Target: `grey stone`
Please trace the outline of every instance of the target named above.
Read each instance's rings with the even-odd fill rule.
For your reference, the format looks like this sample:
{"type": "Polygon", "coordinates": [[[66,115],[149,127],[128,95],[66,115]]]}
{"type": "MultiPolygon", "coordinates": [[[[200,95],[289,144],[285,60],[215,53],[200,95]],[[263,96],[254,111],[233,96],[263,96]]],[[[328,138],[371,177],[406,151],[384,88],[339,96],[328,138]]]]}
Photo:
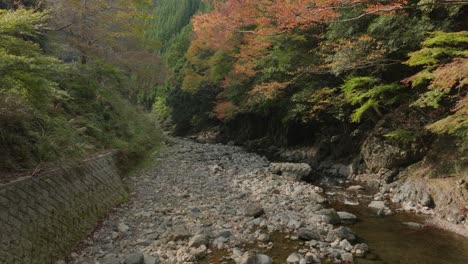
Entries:
{"type": "Polygon", "coordinates": [[[321,209],[316,213],[323,216],[323,220],[327,223],[332,224],[337,224],[341,223],[341,220],[339,216],[334,209],[321,209]]]}
{"type": "Polygon", "coordinates": [[[144,254],[144,264],[159,264],[160,262],[159,255],[152,256],[150,255],[144,254]]]}
{"type": "Polygon", "coordinates": [[[126,232],[129,231],[130,228],[124,223],[119,223],[118,226],[118,231],[122,232],[126,232]]]}
{"type": "Polygon", "coordinates": [[[337,212],[340,218],[342,223],[352,223],[356,222],[357,218],[356,215],[346,212],[337,212]]]}
{"type": "Polygon", "coordinates": [[[367,206],[370,208],[377,209],[377,210],[385,208],[385,204],[384,201],[373,201],[367,206]]]}
{"type": "Polygon", "coordinates": [[[144,264],[144,255],[141,253],[134,253],[129,255],[124,259],[124,263],[127,264],[144,264]]]}
{"type": "Polygon", "coordinates": [[[360,244],[356,244],[353,249],[353,253],[354,253],[356,257],[364,257],[369,250],[368,246],[366,244],[362,243],[360,244]]]}
{"type": "Polygon", "coordinates": [[[250,252],[245,252],[242,256],[239,261],[239,264],[256,264],[257,259],[256,256],[255,252],[249,251],[250,252]]]}
{"type": "Polygon", "coordinates": [[[318,263],[320,263],[320,259],[317,256],[317,255],[310,252],[308,252],[307,254],[306,252],[305,259],[307,264],[318,263]]]}
{"type": "Polygon", "coordinates": [[[189,230],[183,225],[177,225],[173,227],[172,232],[172,238],[174,241],[183,240],[188,238],[191,237],[191,234],[189,230]]]}
{"type": "Polygon", "coordinates": [[[350,253],[343,253],[342,255],[341,253],[341,258],[344,262],[345,260],[345,263],[353,263],[354,259],[353,260],[353,255],[350,253]]]}
{"type": "Polygon", "coordinates": [[[195,258],[197,260],[203,259],[206,255],[207,247],[204,245],[202,245],[197,248],[192,248],[190,251],[190,252],[195,258]]]}
{"type": "Polygon", "coordinates": [[[356,236],[355,235],[350,228],[341,226],[329,232],[327,239],[329,241],[334,241],[337,239],[341,240],[344,239],[348,240],[349,241],[354,241],[356,240],[356,236]]]}
{"type": "Polygon", "coordinates": [[[351,251],[353,248],[353,246],[345,239],[341,241],[339,245],[340,247],[341,248],[347,251],[351,251]]]}
{"type": "Polygon", "coordinates": [[[355,191],[364,190],[364,187],[363,187],[359,185],[352,185],[354,186],[350,186],[346,189],[349,191],[355,191]]]}
{"type": "Polygon", "coordinates": [[[409,227],[417,229],[424,227],[424,225],[418,223],[412,222],[403,222],[403,224],[409,227]]]}
{"type": "Polygon", "coordinates": [[[232,232],[229,230],[224,230],[220,231],[217,235],[217,237],[221,237],[228,238],[231,236],[232,236],[232,232]]]}
{"type": "Polygon", "coordinates": [[[299,263],[302,258],[303,257],[299,254],[297,253],[293,253],[291,254],[290,254],[286,260],[287,263],[290,264],[299,264],[299,263]]]}
{"type": "Polygon", "coordinates": [[[209,242],[208,236],[204,234],[200,234],[193,236],[190,240],[188,245],[190,246],[188,247],[198,247],[202,245],[207,245],[209,242]]]}
{"type": "Polygon", "coordinates": [[[119,264],[121,263],[119,258],[118,258],[117,254],[112,253],[110,254],[109,254],[104,257],[103,264],[119,264]]]}
{"type": "Polygon", "coordinates": [[[273,262],[273,261],[269,256],[262,254],[257,254],[256,257],[256,264],[272,264],[273,262]]]}
{"type": "Polygon", "coordinates": [[[312,240],[320,240],[320,235],[318,231],[311,229],[306,228],[302,228],[297,231],[297,236],[303,240],[309,241],[312,240]]]}
{"type": "Polygon", "coordinates": [[[257,218],[265,214],[265,212],[263,208],[259,206],[248,206],[250,207],[246,208],[245,213],[246,216],[253,217],[257,218]]]}
{"type": "Polygon", "coordinates": [[[258,237],[258,241],[264,242],[268,242],[270,240],[270,236],[267,234],[260,234],[258,237]]]}
{"type": "Polygon", "coordinates": [[[294,181],[298,181],[303,180],[305,176],[309,175],[312,170],[310,166],[311,165],[309,165],[305,163],[271,163],[270,167],[270,171],[273,173],[277,174],[281,174],[294,181]]]}
{"type": "Polygon", "coordinates": [[[146,239],[138,239],[137,241],[137,245],[144,246],[149,246],[151,243],[151,241],[146,239]]]}

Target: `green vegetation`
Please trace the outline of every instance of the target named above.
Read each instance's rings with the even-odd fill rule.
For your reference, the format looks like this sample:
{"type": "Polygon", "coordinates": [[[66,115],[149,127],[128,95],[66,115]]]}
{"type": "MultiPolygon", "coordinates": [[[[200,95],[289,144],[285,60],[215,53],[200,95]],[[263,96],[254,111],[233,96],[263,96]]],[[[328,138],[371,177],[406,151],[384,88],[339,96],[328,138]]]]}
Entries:
{"type": "MultiPolygon", "coordinates": [[[[268,137],[273,135],[286,138],[290,128],[318,123],[323,131],[340,126],[343,134],[360,127],[371,128],[386,115],[403,106],[419,108],[428,115],[417,117],[431,132],[466,136],[466,82],[467,32],[461,30],[466,10],[461,4],[446,5],[425,1],[388,1],[376,7],[373,1],[361,0],[352,5],[339,4],[332,0],[322,2],[308,11],[301,9],[308,1],[261,1],[212,1],[210,7],[184,2],[184,7],[175,11],[167,1],[161,1],[157,12],[168,18],[156,21],[155,35],[163,39],[160,51],[171,73],[154,107],[166,117],[169,113],[180,133],[198,131],[214,125],[220,126],[227,131],[235,127],[230,124],[249,124],[250,120],[260,119],[268,129],[260,131],[245,129],[253,133],[248,138],[268,137]],[[445,115],[440,114],[440,107],[445,109],[445,115]],[[276,13],[271,10],[281,10],[285,12],[276,13]]],[[[322,133],[319,129],[310,132],[314,134],[322,133]]],[[[401,131],[407,126],[402,124],[401,131]]]]}
{"type": "MultiPolygon", "coordinates": [[[[23,2],[25,6],[13,6],[9,9],[0,9],[0,150],[1,155],[0,170],[9,171],[28,170],[49,163],[79,159],[109,149],[119,150],[119,165],[124,169],[128,169],[160,141],[160,133],[157,128],[156,123],[150,115],[143,112],[131,101],[135,87],[140,87],[145,76],[131,65],[117,62],[112,55],[103,55],[78,48],[77,43],[63,41],[70,32],[61,32],[50,29],[60,22],[52,11],[48,12],[46,7],[36,8],[35,3],[23,2]],[[46,51],[49,47],[59,47],[54,53],[46,51]]],[[[68,4],[73,1],[64,1],[68,4]]]]}
{"type": "Polygon", "coordinates": [[[241,1],[160,0],[155,4],[150,0],[110,1],[98,0],[83,4],[80,0],[61,0],[59,5],[48,6],[39,1],[2,1],[0,15],[1,126],[2,151],[9,156],[2,168],[28,168],[42,162],[90,153],[109,148],[117,148],[131,158],[142,153],[158,140],[153,119],[174,127],[177,134],[187,134],[216,126],[227,135],[238,135],[237,141],[266,138],[278,144],[298,144],[302,141],[320,141],[319,137],[345,136],[359,141],[390,114],[397,119],[385,139],[407,140],[409,130],[419,134],[446,134],[463,139],[468,135],[467,107],[468,37],[464,20],[467,10],[462,4],[432,1],[404,0],[383,1],[359,0],[349,4],[334,0],[321,1],[310,7],[308,0],[286,1],[251,0],[241,1]],[[409,108],[415,113],[410,121],[399,115],[399,110],[409,108]],[[150,117],[137,109],[153,112],[150,117]]]}

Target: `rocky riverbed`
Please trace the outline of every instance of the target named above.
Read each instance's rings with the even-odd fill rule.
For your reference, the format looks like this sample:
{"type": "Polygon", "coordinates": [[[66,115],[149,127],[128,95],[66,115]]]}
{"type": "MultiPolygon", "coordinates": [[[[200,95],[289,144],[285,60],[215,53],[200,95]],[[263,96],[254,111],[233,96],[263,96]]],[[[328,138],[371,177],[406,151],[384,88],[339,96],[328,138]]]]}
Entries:
{"type": "Polygon", "coordinates": [[[209,263],[213,252],[225,252],[223,259],[212,263],[318,263],[322,262],[351,263],[355,257],[365,255],[368,245],[355,243],[356,237],[350,228],[339,226],[343,217],[348,218],[353,216],[327,208],[326,199],[320,187],[297,181],[309,169],[303,164],[272,164],[265,158],[234,146],[203,144],[181,139],[174,139],[155,158],[153,167],[128,180],[129,190],[128,202],[115,209],[95,232],[73,253],[62,262],[71,263],[108,264],[201,263],[209,263]],[[293,246],[282,249],[292,251],[281,257],[267,253],[276,246],[278,236],[284,237],[283,244],[293,246]]]}

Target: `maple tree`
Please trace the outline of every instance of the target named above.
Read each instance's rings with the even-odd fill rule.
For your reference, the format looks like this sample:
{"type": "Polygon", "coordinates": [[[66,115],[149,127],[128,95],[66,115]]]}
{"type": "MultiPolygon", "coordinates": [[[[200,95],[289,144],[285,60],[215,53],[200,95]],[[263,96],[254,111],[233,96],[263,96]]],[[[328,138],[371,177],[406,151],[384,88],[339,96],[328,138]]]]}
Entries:
{"type": "MultiPolygon", "coordinates": [[[[455,24],[463,15],[462,4],[449,1],[417,0],[229,0],[223,1],[207,0],[208,8],[193,16],[188,48],[184,58],[185,65],[177,72],[182,84],[176,87],[195,96],[208,87],[219,89],[211,115],[206,113],[196,114],[228,123],[234,118],[251,115],[265,117],[275,116],[281,122],[331,122],[358,123],[377,122],[385,115],[400,105],[409,103],[420,91],[412,90],[400,85],[399,81],[415,72],[403,63],[408,59],[408,54],[417,50],[430,32],[435,30],[452,31],[455,24]],[[360,86],[352,86],[353,78],[369,78],[378,82],[360,86]],[[437,12],[442,17],[434,17],[437,12]]],[[[438,70],[429,70],[434,83],[454,83],[459,79],[450,64],[445,66],[441,64],[438,70]]]]}

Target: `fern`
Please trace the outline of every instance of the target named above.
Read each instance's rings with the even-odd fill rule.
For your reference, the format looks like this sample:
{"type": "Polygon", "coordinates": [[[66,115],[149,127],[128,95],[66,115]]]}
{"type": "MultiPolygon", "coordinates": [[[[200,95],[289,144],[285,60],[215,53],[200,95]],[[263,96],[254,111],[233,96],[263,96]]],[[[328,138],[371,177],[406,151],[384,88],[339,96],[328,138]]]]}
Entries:
{"type": "Polygon", "coordinates": [[[400,142],[406,143],[414,141],[418,136],[419,134],[417,132],[405,129],[398,129],[396,130],[391,132],[384,135],[387,138],[396,140],[400,142]]]}
{"type": "Polygon", "coordinates": [[[342,91],[344,92],[345,98],[351,105],[360,107],[356,108],[351,116],[352,122],[360,122],[365,114],[371,110],[375,113],[380,116],[380,108],[383,106],[387,106],[395,104],[401,101],[404,97],[404,93],[399,92],[403,87],[398,84],[378,84],[381,82],[378,78],[365,76],[363,77],[350,77],[341,87],[342,91]]]}
{"type": "Polygon", "coordinates": [[[367,100],[362,106],[355,110],[351,116],[351,121],[354,122],[361,122],[363,116],[368,110],[373,109],[378,109],[379,105],[377,101],[371,98],[372,99],[367,100]]]}
{"type": "Polygon", "coordinates": [[[466,97],[468,81],[468,51],[466,47],[468,43],[468,31],[452,32],[449,33],[438,31],[423,42],[423,49],[409,54],[411,58],[405,63],[410,66],[425,66],[422,71],[402,81],[414,87],[422,88],[424,85],[427,90],[411,105],[422,107],[426,107],[439,108],[443,101],[456,104],[452,115],[437,121],[427,126],[427,128],[436,133],[442,133],[458,135],[465,137],[468,133],[468,113],[467,108],[468,103],[466,97]]]}

